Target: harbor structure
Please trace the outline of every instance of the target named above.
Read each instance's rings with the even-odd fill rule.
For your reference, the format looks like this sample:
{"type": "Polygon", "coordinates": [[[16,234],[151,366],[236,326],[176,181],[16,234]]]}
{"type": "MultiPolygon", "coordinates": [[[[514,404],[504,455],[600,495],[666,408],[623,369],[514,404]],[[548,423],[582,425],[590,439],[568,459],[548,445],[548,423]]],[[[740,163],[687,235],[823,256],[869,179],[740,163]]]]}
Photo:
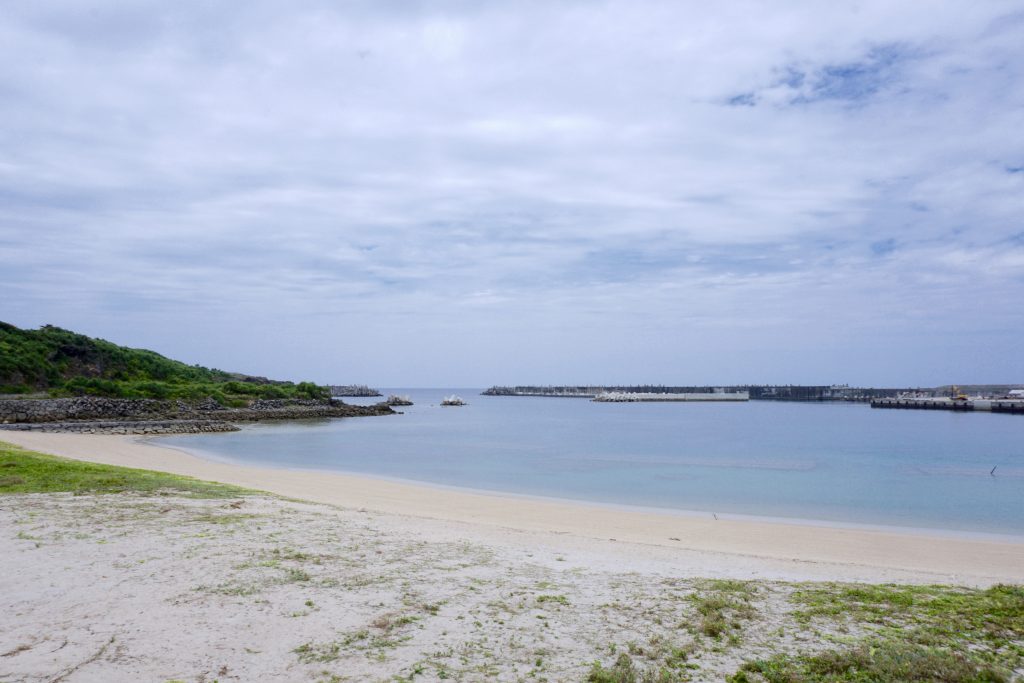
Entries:
{"type": "Polygon", "coordinates": [[[951,385],[929,388],[898,388],[856,387],[843,384],[827,385],[746,385],[712,386],[620,385],[545,385],[493,386],[481,393],[487,396],[525,396],[593,399],[602,394],[677,395],[689,394],[746,393],[750,401],[824,402],[833,401],[866,403],[886,399],[971,397],[984,400],[1024,400],[1024,388],[1020,385],[951,385]]]}
{"type": "Polygon", "coordinates": [[[737,392],[715,391],[711,392],[667,393],[633,392],[604,392],[591,399],[596,402],[707,402],[711,401],[728,402],[741,402],[749,400],[749,393],[745,391],[737,392]]]}
{"type": "Polygon", "coordinates": [[[959,411],[965,412],[978,411],[998,413],[1024,414],[1024,398],[993,399],[958,397],[929,397],[903,396],[894,398],[881,398],[872,400],[870,404],[872,408],[907,409],[959,411]]]}
{"type": "Polygon", "coordinates": [[[907,391],[931,392],[927,389],[864,388],[845,385],[742,385],[720,386],[699,385],[677,386],[655,385],[519,385],[515,386],[493,386],[481,393],[490,396],[524,396],[578,398],[593,398],[605,393],[648,394],[676,394],[747,393],[749,400],[812,402],[823,401],[840,401],[867,402],[874,398],[895,396],[907,391]]]}

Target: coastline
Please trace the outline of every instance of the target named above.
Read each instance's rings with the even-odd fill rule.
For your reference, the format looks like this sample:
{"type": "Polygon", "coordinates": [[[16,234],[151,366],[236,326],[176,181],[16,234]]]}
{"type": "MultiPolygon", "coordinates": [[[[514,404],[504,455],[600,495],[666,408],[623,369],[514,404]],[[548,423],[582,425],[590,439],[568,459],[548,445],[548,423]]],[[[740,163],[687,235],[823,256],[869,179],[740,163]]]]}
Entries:
{"type": "Polygon", "coordinates": [[[994,532],[959,529],[824,519],[749,514],[729,511],[663,507],[603,500],[567,497],[455,485],[352,470],[331,469],[312,467],[259,466],[203,449],[186,447],[180,444],[171,445],[160,435],[131,435],[135,442],[175,451],[209,462],[236,467],[255,467],[273,471],[298,472],[316,476],[340,476],[429,490],[439,494],[471,495],[555,505],[583,506],[627,514],[649,514],[667,518],[702,519],[748,523],[875,532],[943,539],[959,539],[1017,544],[1024,544],[1024,533],[994,532]]]}
{"type": "Polygon", "coordinates": [[[207,460],[178,449],[126,436],[12,432],[0,435],[0,439],[41,452],[99,463],[163,471],[260,490],[295,499],[396,516],[408,524],[440,524],[444,533],[521,546],[562,544],[612,563],[652,563],[694,576],[722,576],[790,580],[890,581],[917,583],[949,583],[980,586],[1024,580],[1024,542],[1008,540],[791,522],[689,515],[571,501],[466,491],[348,474],[258,467],[207,460]]]}

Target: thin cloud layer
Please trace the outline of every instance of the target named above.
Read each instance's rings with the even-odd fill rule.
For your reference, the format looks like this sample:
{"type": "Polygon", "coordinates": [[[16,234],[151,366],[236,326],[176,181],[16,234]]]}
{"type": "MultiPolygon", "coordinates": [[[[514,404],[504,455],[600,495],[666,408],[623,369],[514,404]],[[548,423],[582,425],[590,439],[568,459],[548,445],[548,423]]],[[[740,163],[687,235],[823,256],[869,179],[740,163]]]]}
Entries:
{"type": "Polygon", "coordinates": [[[676,3],[248,3],[86,2],[15,3],[0,24],[0,318],[26,326],[52,323],[206,364],[285,377],[411,385],[578,381],[942,383],[953,381],[1021,381],[1024,297],[1024,10],[1015,2],[791,3],[767,11],[758,2],[689,8],[676,3]]]}

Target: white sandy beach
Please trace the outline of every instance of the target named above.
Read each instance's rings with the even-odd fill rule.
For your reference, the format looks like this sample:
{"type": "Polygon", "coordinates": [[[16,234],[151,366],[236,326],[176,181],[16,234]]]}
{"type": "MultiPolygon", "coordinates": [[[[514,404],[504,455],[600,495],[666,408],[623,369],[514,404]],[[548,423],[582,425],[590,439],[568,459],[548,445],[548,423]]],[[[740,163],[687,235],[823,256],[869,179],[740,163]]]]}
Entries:
{"type": "Polygon", "coordinates": [[[93,462],[157,470],[261,490],[301,500],[401,516],[410,527],[429,521],[446,523],[454,535],[496,543],[509,543],[529,547],[537,544],[584,548],[613,566],[642,567],[651,559],[688,576],[720,576],[790,580],[822,580],[931,582],[981,586],[995,583],[1024,581],[1024,543],[957,536],[714,518],[710,516],[664,514],[597,505],[465,492],[341,474],[253,467],[208,461],[178,450],[159,446],[159,440],[144,442],[135,437],[17,432],[3,432],[3,439],[30,449],[93,462]]]}

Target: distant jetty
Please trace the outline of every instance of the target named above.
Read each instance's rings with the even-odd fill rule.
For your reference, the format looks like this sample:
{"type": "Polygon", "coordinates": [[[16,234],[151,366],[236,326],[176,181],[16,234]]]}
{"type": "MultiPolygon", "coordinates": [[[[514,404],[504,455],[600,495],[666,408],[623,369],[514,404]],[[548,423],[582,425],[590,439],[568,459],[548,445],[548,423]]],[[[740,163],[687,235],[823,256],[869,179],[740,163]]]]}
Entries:
{"type": "Polygon", "coordinates": [[[494,386],[481,393],[490,396],[531,396],[593,399],[602,394],[678,395],[693,394],[747,394],[748,400],[813,402],[822,401],[867,402],[875,398],[894,397],[909,391],[927,391],[931,390],[899,388],[863,388],[846,385],[728,385],[724,386],[704,385],[671,386],[659,385],[564,385],[542,386],[521,385],[517,386],[494,386]]]}
{"type": "Polygon", "coordinates": [[[624,392],[604,392],[591,399],[596,402],[713,402],[717,401],[728,402],[743,402],[749,400],[749,392],[744,391],[740,392],[711,392],[689,393],[646,393],[624,392]]]}
{"type": "Polygon", "coordinates": [[[830,401],[869,403],[881,399],[900,399],[908,396],[934,398],[948,397],[955,390],[969,393],[983,399],[999,400],[1013,397],[1013,393],[1023,390],[1020,385],[949,385],[932,388],[893,388],[857,387],[842,384],[838,385],[735,385],[717,386],[701,385],[679,386],[649,385],[541,385],[493,386],[481,393],[487,396],[525,396],[593,399],[603,394],[674,395],[699,394],[747,394],[749,400],[760,401],[825,402],[830,401]]]}
{"type": "Polygon", "coordinates": [[[329,387],[332,397],[378,397],[383,395],[380,392],[365,385],[330,385],[329,387]]]}

